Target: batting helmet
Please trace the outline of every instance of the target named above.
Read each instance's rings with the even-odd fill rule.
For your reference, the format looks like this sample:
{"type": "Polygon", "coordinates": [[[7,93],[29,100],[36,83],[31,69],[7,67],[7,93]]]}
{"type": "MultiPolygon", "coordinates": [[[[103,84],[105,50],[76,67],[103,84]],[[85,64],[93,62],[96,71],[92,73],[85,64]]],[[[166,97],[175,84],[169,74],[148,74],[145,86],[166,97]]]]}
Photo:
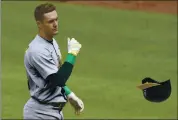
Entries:
{"type": "Polygon", "coordinates": [[[148,78],[144,78],[142,81],[142,85],[138,86],[141,90],[142,88],[143,94],[145,99],[151,102],[162,102],[168,99],[171,94],[171,84],[170,79],[163,82],[159,82],[151,78],[147,77],[148,78]]]}

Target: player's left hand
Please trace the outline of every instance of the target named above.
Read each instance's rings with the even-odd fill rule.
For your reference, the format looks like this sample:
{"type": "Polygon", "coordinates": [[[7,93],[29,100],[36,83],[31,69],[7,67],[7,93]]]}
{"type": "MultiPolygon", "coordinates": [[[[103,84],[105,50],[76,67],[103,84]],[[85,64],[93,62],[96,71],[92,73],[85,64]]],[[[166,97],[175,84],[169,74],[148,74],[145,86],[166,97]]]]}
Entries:
{"type": "Polygon", "coordinates": [[[80,99],[72,92],[73,93],[71,93],[68,95],[68,99],[71,105],[75,110],[75,114],[78,115],[79,115],[83,112],[84,108],[84,104],[82,100],[80,99]]]}
{"type": "Polygon", "coordinates": [[[76,56],[77,56],[82,46],[75,38],[69,39],[71,38],[66,39],[68,40],[68,53],[72,54],[76,56]]]}

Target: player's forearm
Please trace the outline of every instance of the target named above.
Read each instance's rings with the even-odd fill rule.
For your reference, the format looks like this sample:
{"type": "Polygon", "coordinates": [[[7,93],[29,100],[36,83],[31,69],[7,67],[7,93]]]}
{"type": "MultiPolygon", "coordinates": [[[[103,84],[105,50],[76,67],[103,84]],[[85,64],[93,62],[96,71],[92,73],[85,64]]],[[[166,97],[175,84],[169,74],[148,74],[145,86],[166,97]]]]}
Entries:
{"type": "Polygon", "coordinates": [[[76,58],[77,57],[71,54],[68,54],[66,59],[64,63],[60,68],[57,73],[51,75],[47,77],[47,81],[49,81],[49,83],[50,87],[54,87],[58,86],[62,87],[66,85],[65,84],[70,76],[72,72],[73,68],[76,58]]]}

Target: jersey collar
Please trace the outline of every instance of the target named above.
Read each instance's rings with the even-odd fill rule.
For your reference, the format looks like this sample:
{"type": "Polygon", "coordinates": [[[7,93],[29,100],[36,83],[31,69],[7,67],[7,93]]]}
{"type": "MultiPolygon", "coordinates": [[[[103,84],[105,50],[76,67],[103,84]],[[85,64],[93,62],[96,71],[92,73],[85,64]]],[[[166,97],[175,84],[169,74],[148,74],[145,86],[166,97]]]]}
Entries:
{"type": "Polygon", "coordinates": [[[53,44],[53,39],[51,40],[44,39],[44,38],[37,34],[37,36],[51,44],[53,44]]]}

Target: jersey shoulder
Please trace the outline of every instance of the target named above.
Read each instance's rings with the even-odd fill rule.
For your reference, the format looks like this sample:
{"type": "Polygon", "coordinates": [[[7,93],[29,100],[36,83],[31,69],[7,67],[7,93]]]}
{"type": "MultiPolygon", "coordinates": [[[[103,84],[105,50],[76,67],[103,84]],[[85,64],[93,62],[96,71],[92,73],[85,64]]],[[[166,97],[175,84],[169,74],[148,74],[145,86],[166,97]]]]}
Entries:
{"type": "Polygon", "coordinates": [[[51,45],[47,43],[45,43],[45,41],[37,39],[38,38],[36,38],[32,40],[28,47],[27,51],[26,52],[30,53],[30,55],[41,55],[39,54],[43,55],[47,55],[46,56],[50,55],[51,51],[51,45]],[[34,54],[31,54],[32,52],[34,54]]]}
{"type": "Polygon", "coordinates": [[[51,43],[50,43],[38,36],[36,36],[29,45],[29,47],[33,48],[34,49],[39,51],[44,50],[52,50],[52,48],[53,48],[51,43]]]}

